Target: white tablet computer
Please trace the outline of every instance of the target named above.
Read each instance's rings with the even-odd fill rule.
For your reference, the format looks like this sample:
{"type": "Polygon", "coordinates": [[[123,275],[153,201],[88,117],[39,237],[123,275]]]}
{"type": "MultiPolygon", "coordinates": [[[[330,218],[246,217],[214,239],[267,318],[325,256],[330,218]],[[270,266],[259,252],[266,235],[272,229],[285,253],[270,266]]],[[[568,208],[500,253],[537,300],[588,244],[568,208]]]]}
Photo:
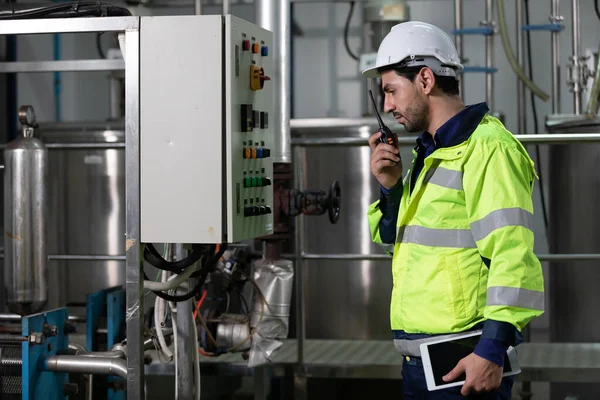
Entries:
{"type": "MultiPolygon", "coordinates": [[[[421,344],[420,349],[428,390],[431,391],[457,386],[462,386],[465,382],[466,377],[464,373],[455,380],[451,382],[446,382],[441,378],[453,370],[460,360],[473,352],[480,338],[482,331],[478,330],[455,336],[450,339],[446,338],[421,344]]],[[[504,363],[504,371],[503,376],[510,376],[515,375],[521,372],[516,351],[513,347],[509,347],[505,356],[504,363]]]]}

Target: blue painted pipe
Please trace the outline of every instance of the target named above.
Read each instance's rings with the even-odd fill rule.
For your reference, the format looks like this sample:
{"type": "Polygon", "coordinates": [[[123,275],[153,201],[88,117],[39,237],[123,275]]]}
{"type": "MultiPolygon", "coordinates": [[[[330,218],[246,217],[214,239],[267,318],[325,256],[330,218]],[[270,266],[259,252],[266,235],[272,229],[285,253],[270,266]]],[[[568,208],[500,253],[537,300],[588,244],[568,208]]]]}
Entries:
{"type": "Polygon", "coordinates": [[[481,66],[465,66],[463,72],[464,73],[472,72],[481,73],[495,73],[499,70],[498,69],[493,67],[490,68],[481,66]]]}
{"type": "Polygon", "coordinates": [[[489,35],[493,34],[493,28],[489,27],[482,27],[478,28],[474,28],[456,29],[452,30],[452,34],[455,35],[489,35]]]}
{"type": "Polygon", "coordinates": [[[538,25],[524,25],[520,28],[524,31],[551,31],[556,32],[561,31],[565,27],[561,24],[540,24],[538,25]]]}

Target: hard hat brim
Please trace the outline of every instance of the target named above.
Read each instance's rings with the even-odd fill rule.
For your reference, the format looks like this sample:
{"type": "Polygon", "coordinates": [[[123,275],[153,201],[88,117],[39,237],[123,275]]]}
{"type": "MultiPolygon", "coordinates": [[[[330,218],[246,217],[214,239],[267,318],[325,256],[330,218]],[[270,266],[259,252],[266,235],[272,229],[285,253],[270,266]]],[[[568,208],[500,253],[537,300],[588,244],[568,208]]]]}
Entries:
{"type": "Polygon", "coordinates": [[[362,75],[366,78],[376,78],[381,76],[380,72],[379,71],[380,66],[373,66],[375,67],[368,68],[362,71],[362,75]]]}

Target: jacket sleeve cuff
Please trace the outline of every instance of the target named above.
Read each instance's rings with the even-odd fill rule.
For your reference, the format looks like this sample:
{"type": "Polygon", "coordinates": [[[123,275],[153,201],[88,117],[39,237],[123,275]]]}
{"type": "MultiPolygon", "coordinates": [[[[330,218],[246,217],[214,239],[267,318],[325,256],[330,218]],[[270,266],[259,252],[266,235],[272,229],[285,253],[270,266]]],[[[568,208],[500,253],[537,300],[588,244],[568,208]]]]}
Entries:
{"type": "Polygon", "coordinates": [[[482,335],[482,339],[490,339],[499,341],[509,346],[516,346],[523,341],[521,334],[515,326],[507,322],[492,320],[486,320],[484,324],[482,335]]]}
{"type": "Polygon", "coordinates": [[[482,337],[476,346],[474,352],[478,356],[483,358],[500,366],[504,366],[504,360],[506,352],[509,346],[503,342],[499,340],[484,338],[482,337]]]}

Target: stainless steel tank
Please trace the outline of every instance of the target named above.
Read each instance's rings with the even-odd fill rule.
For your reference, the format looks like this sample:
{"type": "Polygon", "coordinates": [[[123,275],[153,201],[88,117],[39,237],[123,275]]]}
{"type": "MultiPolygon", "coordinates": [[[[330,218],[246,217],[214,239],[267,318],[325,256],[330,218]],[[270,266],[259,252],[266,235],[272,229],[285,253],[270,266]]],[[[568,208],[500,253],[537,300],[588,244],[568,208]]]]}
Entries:
{"type": "MultiPolygon", "coordinates": [[[[598,162],[600,158],[600,144],[590,143],[558,145],[549,146],[549,207],[549,246],[551,253],[571,254],[576,253],[600,253],[600,229],[598,225],[600,214],[597,201],[600,196],[600,176],[598,172],[598,162]]],[[[600,294],[597,287],[600,280],[600,264],[597,260],[583,262],[555,262],[550,265],[550,278],[548,284],[549,294],[550,342],[600,342],[600,323],[596,317],[600,294]]],[[[556,400],[563,400],[569,395],[580,400],[600,398],[600,384],[568,383],[553,383],[551,387],[551,399],[556,400]]],[[[547,130],[551,132],[570,132],[600,133],[600,119],[583,121],[581,117],[557,116],[549,120],[547,130]]],[[[586,360],[580,360],[585,364],[586,360]]]]}
{"type": "MultiPolygon", "coordinates": [[[[351,261],[307,260],[304,265],[306,316],[306,337],[312,339],[390,340],[389,308],[392,288],[391,259],[384,261],[351,261]]],[[[305,217],[305,229],[304,234],[305,252],[324,254],[384,254],[380,247],[372,243],[367,218],[367,207],[379,197],[379,185],[370,172],[370,150],[369,146],[357,147],[306,147],[303,161],[305,174],[303,188],[327,188],[333,180],[338,180],[342,191],[342,206],[338,224],[331,224],[327,217],[305,217]]],[[[292,125],[293,137],[362,137],[366,138],[378,130],[375,118],[361,119],[315,119],[292,125]]],[[[400,150],[406,169],[410,162],[411,151],[409,147],[400,150]]],[[[385,118],[388,127],[402,134],[395,121],[385,118]]]]}
{"type": "MultiPolygon", "coordinates": [[[[123,122],[101,123],[60,123],[44,124],[38,129],[42,141],[49,146],[60,146],[49,151],[49,206],[52,211],[48,223],[49,238],[48,245],[48,254],[79,255],[125,255],[125,152],[123,148],[99,149],[68,148],[83,143],[94,143],[107,144],[124,142],[123,122]]],[[[71,315],[84,315],[85,311],[81,306],[85,303],[87,294],[98,290],[125,284],[125,263],[121,261],[104,261],[50,260],[50,284],[60,290],[51,290],[49,307],[69,305],[71,315]]]]}
{"type": "Polygon", "coordinates": [[[8,144],[4,151],[4,219],[5,223],[4,232],[5,251],[4,268],[4,282],[7,305],[10,311],[22,315],[36,313],[44,307],[48,298],[46,230],[47,203],[48,152],[44,144],[33,136],[35,121],[32,108],[21,108],[19,115],[23,128],[20,136],[8,144]]]}

